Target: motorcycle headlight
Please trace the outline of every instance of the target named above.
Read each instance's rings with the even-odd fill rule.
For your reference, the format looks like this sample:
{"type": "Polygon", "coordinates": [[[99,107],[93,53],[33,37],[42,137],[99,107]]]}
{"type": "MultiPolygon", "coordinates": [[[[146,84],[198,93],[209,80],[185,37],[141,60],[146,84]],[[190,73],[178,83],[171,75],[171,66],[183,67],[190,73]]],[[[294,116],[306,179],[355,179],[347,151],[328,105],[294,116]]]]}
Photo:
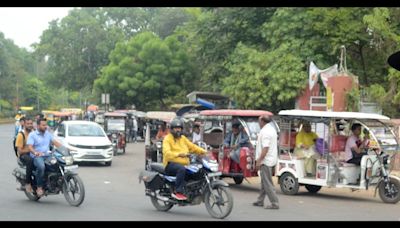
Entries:
{"type": "Polygon", "coordinates": [[[53,165],[57,163],[57,159],[54,157],[53,156],[50,160],[50,164],[53,165]]]}
{"type": "Polygon", "coordinates": [[[65,161],[66,165],[72,165],[73,163],[73,157],[71,156],[64,156],[61,158],[65,161]]]}
{"type": "Polygon", "coordinates": [[[112,135],[112,138],[117,138],[117,136],[114,132],[112,135]]]}

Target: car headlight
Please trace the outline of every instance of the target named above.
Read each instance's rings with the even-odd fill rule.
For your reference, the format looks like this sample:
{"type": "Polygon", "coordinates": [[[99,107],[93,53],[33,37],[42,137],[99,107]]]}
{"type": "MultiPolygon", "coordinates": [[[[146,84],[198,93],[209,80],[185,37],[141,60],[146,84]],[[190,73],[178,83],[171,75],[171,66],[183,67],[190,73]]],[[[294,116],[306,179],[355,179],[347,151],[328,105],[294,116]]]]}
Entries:
{"type": "Polygon", "coordinates": [[[73,163],[73,157],[71,156],[63,156],[62,159],[64,160],[66,165],[72,165],[73,163]]]}

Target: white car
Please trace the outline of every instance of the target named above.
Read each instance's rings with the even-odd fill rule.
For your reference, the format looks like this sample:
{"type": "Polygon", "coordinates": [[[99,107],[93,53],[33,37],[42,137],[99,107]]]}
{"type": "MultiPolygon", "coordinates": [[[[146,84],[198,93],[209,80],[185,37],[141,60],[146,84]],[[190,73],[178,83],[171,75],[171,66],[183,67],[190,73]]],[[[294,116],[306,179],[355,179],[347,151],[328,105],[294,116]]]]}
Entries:
{"type": "Polygon", "coordinates": [[[64,121],[59,125],[54,134],[64,145],[68,145],[69,148],[71,148],[71,153],[75,162],[105,162],[105,165],[109,166],[112,164],[113,152],[113,148],[112,144],[103,129],[99,124],[93,122],[85,121],[64,121]]]}

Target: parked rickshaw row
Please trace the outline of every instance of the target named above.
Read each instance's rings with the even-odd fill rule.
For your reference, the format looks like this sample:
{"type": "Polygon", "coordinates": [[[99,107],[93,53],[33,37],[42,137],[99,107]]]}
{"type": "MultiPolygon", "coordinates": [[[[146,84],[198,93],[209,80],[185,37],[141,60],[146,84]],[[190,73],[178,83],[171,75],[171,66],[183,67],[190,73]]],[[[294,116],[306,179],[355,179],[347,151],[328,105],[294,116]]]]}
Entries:
{"type": "MultiPolygon", "coordinates": [[[[279,133],[278,162],[274,170],[283,194],[293,195],[298,193],[300,186],[304,186],[310,193],[316,193],[323,187],[337,188],[366,189],[375,186],[375,194],[379,189],[379,196],[385,203],[397,203],[400,199],[400,178],[390,174],[391,170],[390,165],[395,155],[399,150],[399,144],[390,126],[388,117],[382,115],[352,112],[335,112],[300,110],[282,110],[274,117],[274,125],[279,133]],[[350,129],[355,126],[359,126],[360,136],[367,138],[360,155],[359,164],[349,163],[346,156],[346,144],[355,132],[350,129]],[[300,137],[308,127],[314,132],[313,145],[309,147],[300,144],[300,137]]],[[[206,110],[195,113],[185,114],[181,117],[187,125],[184,130],[187,136],[191,137],[193,125],[200,125],[201,142],[207,145],[209,157],[217,161],[219,170],[223,177],[231,177],[236,184],[241,184],[245,178],[257,176],[258,174],[255,168],[255,150],[259,130],[258,117],[262,115],[274,116],[271,112],[260,110],[240,110],[228,109],[226,110],[206,110]],[[229,141],[233,131],[241,135],[234,139],[247,141],[238,147],[229,141]]],[[[150,170],[152,162],[162,162],[162,143],[160,138],[156,139],[156,126],[163,122],[167,123],[173,119],[176,115],[164,113],[157,113],[164,117],[148,116],[152,121],[147,122],[145,138],[145,169],[150,170]]]]}

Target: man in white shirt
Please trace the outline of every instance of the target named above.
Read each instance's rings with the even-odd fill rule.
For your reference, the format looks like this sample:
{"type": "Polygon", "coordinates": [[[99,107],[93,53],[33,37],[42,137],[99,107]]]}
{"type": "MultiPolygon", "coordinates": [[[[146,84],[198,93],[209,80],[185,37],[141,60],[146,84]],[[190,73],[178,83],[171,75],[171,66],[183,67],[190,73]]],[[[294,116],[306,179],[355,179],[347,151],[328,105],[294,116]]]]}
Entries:
{"type": "Polygon", "coordinates": [[[197,143],[197,142],[201,141],[200,129],[200,125],[196,123],[193,127],[192,140],[193,143],[197,143]]]}
{"type": "Polygon", "coordinates": [[[261,129],[258,137],[256,149],[256,169],[260,171],[261,183],[261,187],[259,196],[256,202],[253,203],[254,206],[264,206],[264,200],[266,195],[267,195],[272,205],[267,205],[263,208],[268,209],[279,209],[279,201],[276,194],[272,179],[272,169],[276,164],[278,159],[277,138],[277,133],[275,128],[273,125],[271,117],[267,115],[259,116],[259,124],[261,129]]]}

